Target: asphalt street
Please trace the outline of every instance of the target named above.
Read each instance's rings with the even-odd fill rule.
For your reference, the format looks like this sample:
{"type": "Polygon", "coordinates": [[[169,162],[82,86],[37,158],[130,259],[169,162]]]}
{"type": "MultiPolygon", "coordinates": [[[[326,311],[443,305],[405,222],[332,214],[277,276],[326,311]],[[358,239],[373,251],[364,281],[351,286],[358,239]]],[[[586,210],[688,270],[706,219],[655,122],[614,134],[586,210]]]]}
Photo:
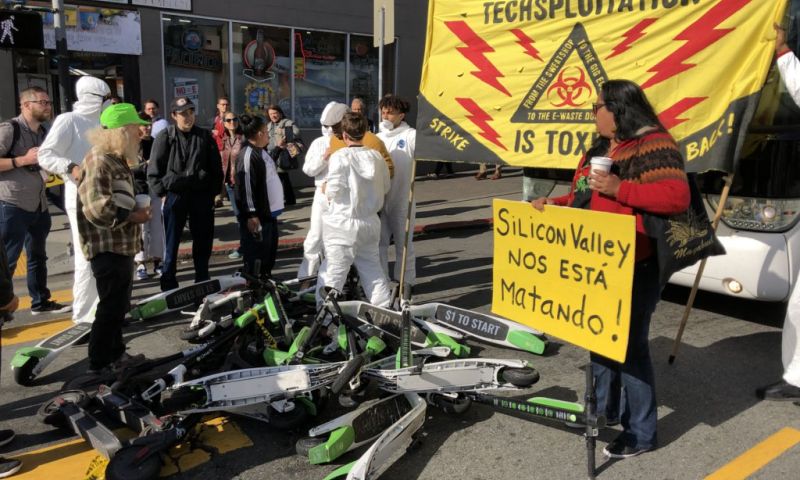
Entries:
{"type": "MultiPolygon", "coordinates": [[[[780,328],[784,312],[780,306],[700,293],[674,366],[667,363],[688,290],[669,286],[652,320],[651,343],[657,381],[660,449],[625,461],[605,461],[600,449],[617,435],[619,427],[601,430],[597,453],[598,479],[645,479],[749,478],[762,479],[796,478],[800,467],[800,407],[790,403],[758,402],[753,389],[780,378],[780,328]],[[724,476],[733,468],[740,475],[724,476]]],[[[586,478],[586,448],[581,432],[556,423],[530,422],[475,404],[465,414],[446,414],[429,405],[419,441],[380,478],[393,479],[427,479],[586,478]]],[[[3,346],[0,403],[0,426],[17,430],[18,438],[1,453],[23,458],[27,466],[19,478],[44,478],[57,471],[60,478],[85,478],[91,462],[97,458],[81,441],[39,422],[35,415],[40,404],[50,398],[67,378],[86,371],[86,346],[73,346],[52,364],[34,386],[23,388],[13,383],[8,367],[13,352],[25,343],[3,346]]],[[[419,281],[415,291],[415,303],[436,301],[488,313],[491,301],[492,241],[490,229],[474,228],[422,236],[416,242],[419,281]]],[[[284,432],[252,419],[230,416],[242,441],[233,449],[211,449],[197,465],[169,478],[322,479],[337,467],[356,459],[363,449],[340,457],[333,465],[313,465],[294,453],[294,444],[303,432],[284,432]]],[[[469,342],[479,356],[528,359],[539,371],[542,379],[529,390],[510,393],[515,397],[546,396],[569,401],[582,401],[588,352],[553,339],[544,357],[469,342]]],[[[174,315],[156,320],[131,324],[124,333],[130,352],[154,357],[171,353],[186,346],[177,336],[189,317],[174,315]]],[[[298,252],[283,252],[276,268],[278,278],[291,278],[300,258],[298,252]]],[[[212,273],[221,275],[232,271],[239,264],[217,255],[212,273]]],[[[134,296],[140,298],[157,292],[154,280],[136,283],[134,296]]],[[[52,290],[68,290],[72,279],[68,274],[50,277],[52,290]]],[[[35,321],[23,310],[16,320],[18,327],[35,321]]],[[[190,281],[190,262],[181,265],[181,282],[190,281]]],[[[17,288],[25,290],[23,280],[17,279],[17,288]]],[[[331,415],[323,412],[320,423],[331,415]]]]}

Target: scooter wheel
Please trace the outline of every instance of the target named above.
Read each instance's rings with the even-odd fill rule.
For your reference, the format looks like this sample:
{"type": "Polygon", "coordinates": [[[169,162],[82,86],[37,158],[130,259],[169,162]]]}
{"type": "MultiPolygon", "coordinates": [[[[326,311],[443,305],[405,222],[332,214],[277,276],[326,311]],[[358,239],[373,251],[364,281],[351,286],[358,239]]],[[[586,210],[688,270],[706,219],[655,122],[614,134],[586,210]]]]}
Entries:
{"type": "Polygon", "coordinates": [[[438,394],[429,394],[428,398],[428,402],[438,407],[448,414],[461,414],[468,410],[472,403],[471,399],[464,397],[453,398],[438,394]]]}
{"type": "Polygon", "coordinates": [[[539,375],[538,371],[530,367],[516,368],[506,367],[501,370],[500,375],[504,381],[517,387],[524,388],[531,386],[539,380],[539,375]]]}
{"type": "Polygon", "coordinates": [[[88,395],[83,390],[68,390],[62,392],[48,401],[41,405],[37,412],[37,415],[43,423],[59,428],[69,428],[66,418],[61,411],[60,406],[61,401],[73,403],[82,408],[86,407],[90,400],[88,395]]]}
{"type": "Polygon", "coordinates": [[[31,386],[35,377],[33,371],[40,361],[39,358],[33,357],[28,357],[28,358],[21,367],[12,367],[15,382],[22,386],[31,386]]]}
{"type": "Polygon", "coordinates": [[[110,461],[106,468],[105,477],[108,480],[149,480],[158,478],[162,466],[159,454],[150,450],[148,446],[127,446],[117,451],[110,461]]]}
{"type": "Polygon", "coordinates": [[[309,455],[309,451],[315,447],[326,442],[322,437],[305,437],[298,440],[295,445],[295,449],[297,454],[301,456],[306,457],[309,455]]]}
{"type": "Polygon", "coordinates": [[[268,423],[275,428],[281,430],[292,430],[304,424],[308,418],[309,414],[305,408],[300,404],[296,402],[293,410],[286,412],[280,412],[272,407],[268,407],[269,422],[268,423]]]}

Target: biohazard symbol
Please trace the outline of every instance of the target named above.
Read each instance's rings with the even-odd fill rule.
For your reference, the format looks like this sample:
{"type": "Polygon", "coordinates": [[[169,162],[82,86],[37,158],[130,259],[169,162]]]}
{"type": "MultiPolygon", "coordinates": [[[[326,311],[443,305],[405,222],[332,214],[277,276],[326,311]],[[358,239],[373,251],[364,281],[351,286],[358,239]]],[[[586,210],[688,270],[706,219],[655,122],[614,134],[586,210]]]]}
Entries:
{"type": "Polygon", "coordinates": [[[562,44],[556,49],[514,114],[511,119],[511,123],[592,123],[595,119],[589,104],[608,77],[582,23],[577,23],[562,44]],[[567,66],[572,55],[577,55],[580,66],[567,66]]]}
{"type": "Polygon", "coordinates": [[[583,105],[592,97],[593,91],[592,87],[586,80],[586,74],[584,70],[578,67],[568,67],[561,71],[556,79],[547,91],[548,98],[554,107],[562,107],[566,106],[579,107],[583,105]],[[553,95],[558,97],[554,102],[553,95]]]}

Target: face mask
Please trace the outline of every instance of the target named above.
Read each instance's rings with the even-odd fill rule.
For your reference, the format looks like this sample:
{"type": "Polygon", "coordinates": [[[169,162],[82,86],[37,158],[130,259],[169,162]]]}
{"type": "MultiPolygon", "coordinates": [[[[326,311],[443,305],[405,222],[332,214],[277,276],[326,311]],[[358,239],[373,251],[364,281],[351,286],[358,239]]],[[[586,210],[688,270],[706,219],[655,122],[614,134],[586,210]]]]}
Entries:
{"type": "Polygon", "coordinates": [[[394,130],[395,126],[391,121],[387,120],[382,120],[379,125],[380,126],[380,130],[385,131],[389,131],[394,130]]]}
{"type": "Polygon", "coordinates": [[[102,102],[101,110],[105,110],[107,108],[112,105],[112,101],[109,99],[102,102]]]}
{"type": "Polygon", "coordinates": [[[328,137],[333,135],[333,127],[329,126],[322,126],[321,129],[322,135],[328,137]]]}

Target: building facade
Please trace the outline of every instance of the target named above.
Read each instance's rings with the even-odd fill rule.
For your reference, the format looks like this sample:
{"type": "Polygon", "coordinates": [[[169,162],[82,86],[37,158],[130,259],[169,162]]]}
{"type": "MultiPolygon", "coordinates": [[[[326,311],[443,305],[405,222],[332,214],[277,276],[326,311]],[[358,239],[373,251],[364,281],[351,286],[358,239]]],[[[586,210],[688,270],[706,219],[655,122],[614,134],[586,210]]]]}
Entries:
{"type": "MultiPolygon", "coordinates": [[[[185,95],[196,101],[199,124],[209,126],[214,116],[217,97],[227,96],[235,113],[261,113],[271,104],[279,105],[302,129],[310,141],[319,131],[319,114],[326,103],[333,100],[348,103],[356,96],[367,100],[370,119],[378,120],[377,104],[379,92],[392,92],[414,101],[417,96],[424,48],[427,2],[422,0],[395,0],[395,42],[384,48],[382,88],[379,88],[379,49],[373,46],[373,2],[369,0],[301,0],[232,0],[223,2],[208,0],[111,0],[69,2],[65,7],[71,81],[86,73],[106,79],[113,93],[138,106],[147,98],[157,99],[164,108],[174,96],[185,95]]],[[[58,82],[51,13],[44,12],[45,51],[0,49],[0,118],[16,116],[19,91],[36,84],[49,90],[58,107],[58,82]]],[[[50,2],[26,2],[26,7],[50,7],[50,2]]]]}

